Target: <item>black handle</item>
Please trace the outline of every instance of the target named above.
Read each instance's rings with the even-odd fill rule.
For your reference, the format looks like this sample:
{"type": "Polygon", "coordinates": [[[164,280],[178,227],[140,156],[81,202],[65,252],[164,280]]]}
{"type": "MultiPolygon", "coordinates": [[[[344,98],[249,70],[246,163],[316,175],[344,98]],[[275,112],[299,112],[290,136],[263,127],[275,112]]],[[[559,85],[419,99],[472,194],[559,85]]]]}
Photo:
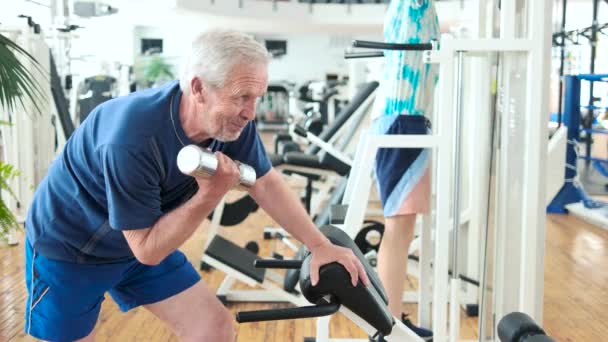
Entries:
{"type": "Polygon", "coordinates": [[[257,322],[262,321],[281,320],[305,318],[311,318],[325,316],[333,314],[339,310],[341,304],[335,303],[329,303],[313,306],[307,306],[301,307],[280,309],[262,310],[238,312],[236,315],[236,320],[238,323],[257,322]]]}
{"type": "Polygon", "coordinates": [[[307,137],[307,132],[306,128],[305,128],[298,124],[296,124],[294,128],[294,133],[295,133],[303,137],[307,137]]]}
{"type": "Polygon", "coordinates": [[[344,58],[346,59],[361,58],[369,58],[380,57],[384,57],[384,53],[381,51],[374,51],[370,52],[345,52],[344,58]]]}
{"type": "Polygon", "coordinates": [[[302,265],[302,260],[287,260],[265,259],[259,259],[254,261],[254,267],[259,268],[270,268],[293,269],[300,269],[302,265]]]}
{"type": "Polygon", "coordinates": [[[434,46],[430,43],[414,43],[410,44],[390,43],[379,42],[358,40],[353,40],[353,47],[368,48],[386,50],[396,50],[415,51],[419,51],[432,50],[434,46]]]}

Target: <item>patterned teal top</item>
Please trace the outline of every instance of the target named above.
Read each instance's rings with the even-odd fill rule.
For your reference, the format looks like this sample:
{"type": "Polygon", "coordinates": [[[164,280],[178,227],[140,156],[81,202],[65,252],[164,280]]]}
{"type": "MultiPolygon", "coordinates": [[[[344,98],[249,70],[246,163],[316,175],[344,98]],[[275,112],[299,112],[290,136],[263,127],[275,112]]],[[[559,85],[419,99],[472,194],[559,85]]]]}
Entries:
{"type": "MultiPolygon", "coordinates": [[[[438,66],[434,64],[424,64],[422,51],[404,51],[384,50],[385,62],[383,75],[380,84],[379,94],[374,105],[373,116],[375,118],[385,115],[403,114],[408,115],[432,115],[434,94],[435,87],[438,79],[438,66]]],[[[384,36],[386,42],[395,43],[427,43],[433,40],[439,40],[440,30],[433,0],[392,0],[385,16],[384,25],[384,36]]]]}

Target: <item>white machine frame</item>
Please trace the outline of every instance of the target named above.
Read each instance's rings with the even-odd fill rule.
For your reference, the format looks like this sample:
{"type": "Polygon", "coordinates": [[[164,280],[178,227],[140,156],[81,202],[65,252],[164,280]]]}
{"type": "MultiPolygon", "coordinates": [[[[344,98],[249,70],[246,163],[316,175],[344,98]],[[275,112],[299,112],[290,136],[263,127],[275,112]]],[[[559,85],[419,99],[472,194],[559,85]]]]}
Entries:
{"type": "MultiPolygon", "coordinates": [[[[217,290],[216,295],[224,298],[229,302],[290,302],[296,305],[302,305],[308,302],[300,296],[294,295],[283,290],[278,284],[282,284],[284,279],[281,275],[270,270],[266,270],[266,279],[261,285],[257,281],[221,262],[203,252],[201,261],[225,273],[226,275],[217,290]],[[264,289],[254,289],[236,290],[231,288],[235,281],[239,281],[251,287],[260,286],[264,289]]],[[[376,95],[375,90],[361,105],[351,117],[327,143],[314,136],[312,139],[316,141],[321,141],[325,148],[334,151],[339,151],[331,144],[336,144],[338,140],[354,122],[361,119],[361,117],[366,115],[376,95]]],[[[206,251],[213,238],[218,234],[220,227],[220,222],[226,202],[224,197],[214,210],[204,251],[206,251]]],[[[295,167],[287,165],[280,168],[296,170],[329,176],[334,173],[307,168],[295,167]]],[[[272,228],[268,227],[264,230],[275,232],[279,232],[284,236],[289,237],[289,234],[281,228],[272,228]]],[[[287,239],[283,239],[287,246],[297,251],[297,247],[287,239]]],[[[348,144],[345,149],[348,150],[350,144],[348,144]]],[[[328,188],[331,184],[323,186],[328,188]]]]}
{"type": "MultiPolygon", "coordinates": [[[[455,122],[452,113],[456,112],[455,75],[456,54],[463,52],[478,59],[471,67],[477,67],[475,74],[478,80],[489,77],[490,69],[489,59],[492,54],[500,53],[507,71],[517,56],[526,56],[525,96],[522,111],[512,105],[511,98],[522,99],[513,91],[518,86],[507,81],[502,84],[506,102],[501,119],[500,146],[526,146],[519,149],[523,156],[513,164],[512,150],[499,148],[496,213],[498,235],[507,233],[509,224],[513,219],[508,195],[512,195],[513,188],[509,188],[508,168],[520,168],[522,176],[519,192],[522,209],[516,220],[521,230],[507,239],[498,237],[494,293],[494,315],[499,318],[512,311],[526,312],[537,321],[542,322],[544,236],[545,232],[545,163],[547,158],[548,114],[548,94],[547,89],[549,70],[548,65],[551,40],[551,0],[527,1],[527,18],[516,17],[515,1],[503,1],[500,20],[500,38],[460,39],[441,39],[440,50],[427,52],[428,62],[440,64],[440,73],[438,93],[441,94],[433,134],[425,136],[413,135],[365,135],[356,154],[353,169],[346,192],[344,203],[349,205],[343,228],[353,238],[362,224],[371,183],[373,162],[378,148],[431,148],[436,156],[436,184],[438,190],[435,197],[434,246],[430,232],[431,218],[426,216],[421,230],[419,319],[422,326],[431,327],[431,298],[433,303],[432,324],[435,341],[459,341],[460,309],[459,290],[462,284],[458,278],[448,279],[450,228],[451,177],[455,122]],[[509,141],[509,126],[523,125],[525,141],[509,141]],[[523,18],[528,28],[527,36],[517,37],[515,28],[523,18]],[[449,298],[450,304],[450,321],[446,310],[449,298]],[[513,255],[519,261],[513,264],[513,255]],[[432,286],[432,299],[428,290],[432,286]],[[431,273],[431,260],[434,266],[431,273]]],[[[479,0],[480,15],[487,1],[479,0]]],[[[317,341],[331,341],[327,336],[318,336],[317,341]]],[[[483,106],[490,102],[485,99],[479,103],[483,106]]],[[[319,326],[318,331],[328,331],[319,326]]],[[[486,285],[482,278],[482,288],[486,285]]]]}
{"type": "MultiPolygon", "coordinates": [[[[277,273],[267,270],[264,282],[260,284],[254,279],[234,269],[228,265],[204,253],[203,252],[202,261],[219,270],[226,274],[215,295],[224,297],[227,301],[246,302],[289,302],[295,305],[303,305],[307,304],[306,300],[301,296],[292,294],[282,289],[280,285],[283,281],[283,277],[277,273]],[[239,281],[251,287],[260,286],[264,289],[235,290],[231,288],[235,281],[239,281]]],[[[206,251],[213,238],[217,235],[220,227],[220,221],[225,203],[225,198],[223,198],[214,211],[206,243],[203,249],[206,251]]]]}

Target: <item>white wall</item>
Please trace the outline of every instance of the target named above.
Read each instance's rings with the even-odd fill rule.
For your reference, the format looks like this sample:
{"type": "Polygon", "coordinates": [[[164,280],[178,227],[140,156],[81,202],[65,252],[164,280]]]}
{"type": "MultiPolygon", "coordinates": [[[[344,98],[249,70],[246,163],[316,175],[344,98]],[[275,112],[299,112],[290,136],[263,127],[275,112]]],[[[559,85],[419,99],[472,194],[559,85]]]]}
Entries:
{"type": "MultiPolygon", "coordinates": [[[[273,58],[269,66],[269,81],[276,81],[286,80],[291,82],[300,83],[313,79],[324,79],[327,73],[336,73],[340,75],[349,75],[348,61],[344,59],[344,50],[350,46],[352,39],[382,39],[382,35],[321,34],[323,33],[273,35],[250,33],[262,43],[265,39],[278,40],[287,40],[287,54],[277,58],[273,58]]],[[[178,76],[183,56],[187,51],[192,38],[197,32],[186,28],[137,26],[133,31],[131,44],[135,56],[140,52],[140,38],[154,38],[163,39],[163,55],[169,63],[174,64],[174,70],[178,76]]],[[[201,24],[201,30],[205,28],[201,24]]]]}
{"type": "MultiPolygon", "coordinates": [[[[351,14],[347,13],[347,6],[327,5],[316,5],[310,14],[307,5],[297,3],[291,4],[279,3],[279,12],[272,12],[271,3],[245,1],[245,9],[236,11],[231,7],[236,5],[237,1],[217,0],[214,6],[209,7],[210,2],[143,0],[104,0],[118,8],[118,13],[110,16],[86,19],[70,18],[86,28],[77,31],[72,43],[71,55],[80,59],[72,62],[72,73],[85,76],[114,68],[119,64],[132,64],[139,52],[139,39],[143,37],[164,39],[164,56],[179,69],[181,58],[194,34],[210,26],[232,27],[254,34],[260,38],[288,39],[288,54],[272,61],[270,68],[270,79],[300,82],[311,79],[324,77],[326,73],[348,74],[348,62],[343,59],[344,49],[349,45],[352,38],[382,40],[381,35],[385,5],[353,5],[351,14]]],[[[459,2],[438,5],[439,17],[452,15],[456,12],[463,14],[467,11],[446,11],[449,8],[455,10],[459,2]]],[[[23,8],[26,1],[18,1],[23,8]]]]}
{"type": "Polygon", "coordinates": [[[323,80],[327,73],[339,74],[341,76],[346,76],[349,72],[348,60],[344,60],[344,50],[350,46],[352,39],[382,39],[382,35],[351,35],[347,34],[341,35],[317,34],[293,34],[295,35],[275,36],[259,36],[260,39],[282,39],[287,40],[287,54],[272,60],[269,66],[269,78],[271,81],[282,80],[298,83],[302,83],[308,80],[314,79],[323,80]]]}
{"type": "Polygon", "coordinates": [[[132,36],[133,61],[137,59],[141,52],[141,39],[145,38],[150,39],[163,39],[163,51],[162,55],[168,62],[174,66],[174,72],[177,77],[179,74],[182,59],[188,50],[192,39],[196,33],[195,31],[186,29],[185,27],[165,27],[138,26],[134,28],[134,33],[132,36]]]}
{"type": "MultiPolygon", "coordinates": [[[[345,30],[361,34],[382,30],[382,19],[388,4],[354,4],[350,7],[343,4],[313,4],[312,9],[309,4],[296,1],[278,2],[275,10],[271,1],[242,0],[242,7],[239,0],[218,0],[214,2],[195,0],[175,0],[176,8],[196,13],[201,13],[221,16],[227,19],[237,19],[237,25],[247,25],[245,22],[257,19],[258,23],[251,28],[266,32],[274,32],[274,27],[279,26],[283,32],[316,32],[333,31],[340,32],[345,30]]],[[[437,2],[436,6],[442,29],[447,30],[451,24],[472,20],[471,15],[475,13],[472,9],[475,1],[471,0],[460,1],[459,0],[437,2]]]]}
{"type": "Polygon", "coordinates": [[[92,71],[101,67],[100,64],[109,63],[131,64],[133,59],[133,54],[132,39],[134,30],[133,26],[117,17],[110,16],[91,19],[82,25],[85,27],[76,31],[76,37],[72,39],[72,44],[71,55],[77,59],[73,62],[76,68],[87,68],[92,71]]]}

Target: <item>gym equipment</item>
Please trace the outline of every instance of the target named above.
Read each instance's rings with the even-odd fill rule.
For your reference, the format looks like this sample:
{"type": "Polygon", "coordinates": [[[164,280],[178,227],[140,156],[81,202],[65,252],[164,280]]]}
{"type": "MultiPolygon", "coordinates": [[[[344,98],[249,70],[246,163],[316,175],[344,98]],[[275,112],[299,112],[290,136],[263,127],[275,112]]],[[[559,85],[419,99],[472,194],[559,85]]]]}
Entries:
{"type": "MultiPolygon", "coordinates": [[[[234,226],[244,221],[248,217],[250,213],[256,212],[259,208],[259,206],[251,196],[247,195],[235,201],[230,203],[225,203],[223,210],[222,216],[219,222],[220,226],[234,226]]],[[[208,219],[212,221],[215,210],[208,215],[208,219]]]]}
{"type": "Polygon", "coordinates": [[[65,141],[67,141],[74,131],[75,129],[74,123],[71,118],[69,110],[69,104],[65,96],[61,83],[61,79],[58,73],[56,64],[53,55],[49,53],[50,59],[50,63],[49,67],[50,71],[51,91],[58,117],[65,136],[65,141]]]}
{"type": "MultiPolygon", "coordinates": [[[[342,196],[343,192],[336,193],[337,187],[326,179],[335,178],[339,176],[345,177],[350,171],[351,159],[342,152],[351,150],[351,145],[357,135],[371,105],[379,82],[369,82],[361,85],[352,100],[340,112],[333,122],[318,137],[298,124],[291,125],[291,135],[282,136],[281,139],[286,140],[296,145],[291,139],[299,140],[304,139],[309,145],[305,152],[297,151],[292,151],[279,155],[272,155],[273,164],[286,175],[294,174],[306,178],[306,189],[302,200],[307,211],[318,225],[329,223],[329,208],[321,208],[322,201],[333,191],[332,195],[342,196]],[[317,188],[316,204],[312,205],[313,182],[323,181],[317,188]],[[340,159],[334,157],[335,153],[344,157],[340,159]],[[324,146],[323,150],[319,149],[319,144],[324,146]]],[[[265,228],[266,237],[277,237],[286,242],[295,252],[298,248],[288,242],[289,234],[280,228],[265,228]]]]}
{"type": "Polygon", "coordinates": [[[85,78],[79,86],[78,89],[78,107],[77,109],[78,117],[81,123],[83,122],[92,110],[100,104],[111,99],[115,96],[117,83],[117,79],[113,77],[105,75],[97,75],[91,77],[85,78]]]}
{"type": "Polygon", "coordinates": [[[420,276],[419,323],[423,328],[432,326],[435,340],[459,341],[459,298],[448,301],[451,292],[454,297],[458,280],[451,282],[448,276],[452,195],[454,181],[452,177],[453,167],[455,115],[457,108],[455,85],[456,70],[459,52],[472,60],[465,72],[470,72],[472,82],[466,82],[476,100],[465,113],[476,113],[475,119],[464,121],[472,127],[485,127],[477,131],[485,135],[494,126],[489,124],[493,116],[491,111],[492,99],[490,74],[497,55],[500,66],[499,90],[500,126],[500,147],[495,161],[487,158],[493,147],[486,137],[471,142],[481,150],[474,151],[480,165],[486,165],[476,182],[482,182],[470,213],[473,226],[478,224],[482,239],[481,254],[485,273],[481,278],[482,299],[480,313],[481,339],[492,338],[492,332],[496,325],[490,320],[518,308],[536,318],[542,315],[542,292],[545,213],[545,170],[547,154],[547,133],[546,117],[537,114],[547,112],[547,81],[549,73],[548,56],[551,34],[551,1],[546,1],[502,2],[500,8],[493,6],[478,9],[479,26],[473,32],[480,38],[466,39],[454,39],[446,35],[442,36],[439,49],[423,52],[426,62],[439,64],[438,101],[433,119],[433,133],[425,136],[379,136],[363,135],[353,165],[343,203],[349,204],[343,227],[352,238],[364,220],[363,213],[367,205],[374,157],[378,148],[427,148],[433,150],[434,185],[437,190],[432,199],[435,212],[433,222],[428,215],[423,218],[420,241],[420,276]],[[487,171],[494,161],[498,167],[495,178],[491,178],[487,171]],[[495,188],[495,200],[483,203],[484,193],[489,198],[495,188]],[[497,30],[485,32],[488,23],[497,30]],[[493,181],[497,182],[495,187],[482,188],[493,181]],[[489,231],[488,217],[495,219],[489,231]],[[432,221],[434,242],[430,239],[432,221]],[[488,212],[493,205],[495,209],[492,215],[488,212]],[[432,296],[429,290],[432,275],[432,296]],[[483,221],[487,229],[480,229],[483,221]],[[500,25],[491,21],[500,19],[500,25]],[[501,13],[485,13],[491,10],[501,13]]]}
{"type": "MultiPolygon", "coordinates": [[[[252,253],[257,255],[259,252],[259,245],[257,242],[253,241],[248,241],[250,242],[247,242],[244,248],[252,253]]],[[[213,267],[201,260],[200,265],[200,270],[203,271],[210,271],[213,267]]],[[[225,295],[224,297],[224,304],[226,304],[229,302],[225,299],[225,295]]]]}
{"type": "MultiPolygon", "coordinates": [[[[208,150],[192,144],[182,148],[178,154],[177,159],[177,165],[181,172],[187,175],[198,177],[209,177],[213,175],[217,169],[218,163],[216,156],[208,150]]],[[[238,162],[240,173],[240,177],[238,189],[242,190],[246,190],[252,187],[256,180],[256,171],[250,166],[246,164],[238,162]]]]}
{"type": "MultiPolygon", "coordinates": [[[[462,138],[462,121],[468,119],[459,119],[463,114],[464,101],[462,99],[464,95],[463,72],[463,52],[457,52],[458,64],[458,77],[456,97],[457,102],[452,110],[455,114],[457,125],[454,134],[455,155],[453,169],[455,173],[453,179],[462,179],[469,184],[468,188],[463,186],[464,190],[461,201],[460,189],[455,189],[454,196],[452,200],[453,207],[452,212],[459,212],[451,220],[451,236],[452,268],[456,268],[461,265],[455,265],[458,259],[460,264],[465,259],[466,272],[472,274],[477,278],[480,267],[479,260],[479,240],[481,224],[478,218],[483,211],[482,207],[476,205],[482,195],[481,187],[470,187],[474,182],[478,182],[485,171],[471,154],[480,153],[476,144],[480,142],[479,135],[474,142],[471,135],[462,138]],[[469,173],[461,178],[460,166],[461,152],[460,145],[464,139],[469,140],[469,146],[475,146],[478,150],[469,149],[468,166],[469,173]],[[458,241],[461,235],[466,239],[465,257],[458,256],[458,241]],[[460,202],[466,200],[466,206],[460,207],[460,202]]],[[[380,42],[354,40],[353,47],[387,50],[395,50],[422,51],[429,50],[426,59],[430,62],[429,54],[435,53],[436,42],[417,44],[387,44],[380,42]]],[[[479,282],[475,281],[464,284],[462,294],[459,295],[468,315],[476,315],[478,311],[478,304],[479,282]]],[[[374,158],[376,152],[371,149],[382,147],[398,147],[396,140],[392,143],[388,143],[392,136],[377,138],[369,136],[368,146],[360,148],[358,153],[372,152],[364,158],[374,158]],[[374,146],[377,142],[382,145],[374,146]]],[[[420,265],[411,263],[407,273],[423,278],[427,278],[431,275],[423,273],[430,272],[430,264],[425,262],[420,265]],[[418,266],[422,266],[422,270],[418,270],[418,266]]],[[[374,52],[345,52],[345,58],[357,58],[384,57],[385,51],[378,51],[374,52]]],[[[421,250],[420,244],[429,244],[424,241],[422,232],[412,243],[410,249],[410,256],[416,249],[421,250]]],[[[353,187],[355,193],[352,197],[356,202],[361,196],[361,187],[353,187]]],[[[408,291],[404,295],[404,301],[414,301],[413,293],[408,291]]],[[[344,212],[336,222],[332,218],[332,223],[340,224],[344,223],[344,212]]],[[[460,273],[456,272],[449,272],[454,283],[459,281],[456,276],[460,273]]],[[[429,218],[422,219],[422,224],[417,227],[419,231],[428,228],[421,228],[429,218]]],[[[360,165],[355,161],[354,169],[359,170],[360,165]]],[[[460,182],[454,182],[457,188],[460,187],[460,182]]],[[[460,288],[459,283],[451,288],[460,288]]],[[[480,121],[474,117],[475,122],[480,121]]]]}
{"type": "MultiPolygon", "coordinates": [[[[287,277],[268,270],[261,273],[253,267],[253,262],[258,256],[218,235],[220,222],[224,220],[224,211],[227,207],[223,200],[214,211],[207,244],[201,261],[227,274],[216,292],[217,297],[223,299],[225,303],[232,302],[289,302],[294,304],[305,303],[304,299],[297,295],[296,286],[298,281],[292,282],[288,281],[287,277]],[[251,287],[259,286],[262,290],[256,289],[237,290],[231,288],[236,281],[246,284],[251,287]]],[[[348,146],[372,103],[378,82],[371,82],[363,85],[355,98],[343,109],[334,122],[335,126],[331,124],[324,133],[325,138],[341,150],[348,146]]],[[[328,165],[321,167],[320,155],[315,154],[321,152],[318,147],[312,145],[307,149],[313,153],[308,159],[301,158],[302,162],[298,165],[296,160],[279,156],[270,156],[274,166],[281,171],[292,170],[313,175],[333,175],[337,173],[328,165]]],[[[330,203],[337,203],[341,200],[346,184],[346,178],[339,176],[337,184],[331,192],[327,190],[330,203]]],[[[267,238],[280,238],[289,246],[296,250],[297,246],[291,242],[289,234],[280,228],[265,228],[267,238]]],[[[315,223],[319,226],[329,223],[329,205],[316,216],[315,223]]]]}
{"type": "Polygon", "coordinates": [[[377,256],[384,231],[384,224],[371,220],[366,220],[361,230],[357,234],[354,239],[355,243],[373,267],[377,267],[377,256]]]}
{"type": "Polygon", "coordinates": [[[298,283],[302,294],[308,302],[315,305],[291,308],[251,311],[241,311],[236,314],[237,322],[242,323],[264,321],[318,317],[331,315],[339,311],[365,331],[371,336],[382,334],[387,341],[424,341],[420,337],[391,315],[387,305],[388,301],[385,291],[378,277],[352,239],[341,229],[328,225],[319,229],[334,244],[351,249],[362,263],[370,281],[370,286],[366,287],[359,282],[356,287],[352,285],[350,275],[340,263],[333,263],[322,266],[319,271],[319,282],[314,287],[311,283],[310,274],[310,263],[312,257],[308,251],[304,252],[301,259],[293,260],[257,260],[253,263],[257,269],[275,268],[300,269],[298,283]]]}
{"type": "MultiPolygon", "coordinates": [[[[284,135],[276,138],[275,143],[282,142],[284,154],[270,156],[275,160],[274,165],[285,173],[293,173],[307,178],[306,192],[304,198],[304,202],[308,212],[314,217],[316,213],[311,204],[312,196],[312,183],[330,174],[337,174],[343,177],[350,172],[350,164],[333,157],[331,153],[322,150],[318,147],[319,142],[338,154],[347,149],[360,127],[369,107],[373,101],[375,92],[378,86],[378,82],[370,82],[362,85],[348,105],[343,108],[332,123],[326,127],[318,137],[296,124],[292,126],[290,135],[284,135]],[[304,152],[300,151],[298,145],[293,140],[303,139],[310,144],[304,152]],[[285,145],[287,140],[293,145],[285,145]]],[[[279,149],[279,145],[275,145],[275,150],[279,149]]]]}
{"type": "Polygon", "coordinates": [[[521,312],[512,312],[502,318],[498,324],[497,330],[499,338],[501,342],[554,342],[555,340],[546,335],[542,328],[536,324],[532,318],[526,314],[521,312]]]}
{"type": "Polygon", "coordinates": [[[347,80],[338,81],[336,80],[327,80],[325,81],[310,81],[299,87],[299,100],[304,103],[304,107],[303,112],[305,116],[297,121],[310,132],[316,135],[320,134],[325,126],[332,123],[334,119],[337,106],[336,96],[340,94],[338,87],[347,85],[347,80]]]}
{"type": "MultiPolygon", "coordinates": [[[[317,137],[325,142],[332,144],[342,134],[344,130],[348,128],[347,124],[352,117],[360,117],[356,114],[362,111],[366,111],[371,102],[374,98],[376,89],[378,88],[379,83],[375,81],[371,81],[360,85],[357,91],[349,103],[341,109],[332,122],[319,133],[317,137]]],[[[292,142],[295,138],[293,132],[289,132],[292,134],[280,134],[275,137],[275,154],[282,155],[291,151],[300,151],[299,147],[297,144],[286,147],[280,145],[288,142],[292,142]]],[[[321,150],[316,144],[310,144],[305,152],[309,154],[316,154],[321,150]]],[[[307,131],[305,126],[299,125],[302,127],[307,131]]],[[[314,132],[313,135],[317,136],[314,132]]]]}
{"type": "Polygon", "coordinates": [[[245,248],[255,254],[258,254],[259,252],[259,245],[257,242],[253,241],[249,241],[245,246],[245,248]]]}
{"type": "Polygon", "coordinates": [[[256,120],[257,128],[262,131],[267,130],[281,130],[287,128],[289,116],[291,114],[294,100],[292,94],[293,93],[292,86],[286,82],[273,82],[268,85],[267,91],[256,105],[256,120]]]}
{"type": "MultiPolygon", "coordinates": [[[[598,45],[600,34],[605,34],[608,27],[608,23],[600,23],[598,20],[601,0],[592,0],[593,15],[590,26],[572,30],[566,30],[567,8],[568,0],[562,0],[562,13],[559,31],[554,32],[552,37],[553,47],[559,48],[560,52],[560,62],[559,75],[556,75],[560,78],[558,102],[557,122],[561,127],[562,119],[562,108],[564,83],[563,78],[564,75],[565,57],[566,48],[573,46],[580,47],[582,38],[587,40],[591,51],[590,56],[589,73],[593,75],[596,71],[595,68],[598,45]]],[[[593,111],[589,111],[582,120],[583,127],[586,129],[591,129],[593,119],[593,111]]],[[[597,98],[593,96],[595,84],[591,83],[589,89],[589,101],[587,107],[592,108],[597,98]]],[[[586,155],[589,156],[591,152],[591,146],[592,140],[590,135],[587,135],[584,141],[586,155]]],[[[573,74],[580,70],[580,66],[578,70],[572,70],[569,72],[573,74]]],[[[585,166],[589,166],[590,161],[586,160],[585,166]]],[[[582,64],[582,61],[578,61],[578,63],[582,64]]]]}
{"type": "Polygon", "coordinates": [[[570,212],[584,220],[608,230],[608,203],[593,199],[588,195],[579,179],[578,170],[578,158],[589,160],[595,159],[589,156],[578,157],[578,145],[581,139],[580,132],[584,131],[589,135],[594,133],[606,134],[608,131],[600,129],[581,129],[580,93],[582,80],[596,82],[608,80],[608,75],[601,75],[581,74],[579,75],[568,75],[564,77],[565,88],[564,121],[567,131],[568,144],[566,150],[565,182],[559,192],[553,199],[546,210],[550,213],[565,213],[570,212]]]}

